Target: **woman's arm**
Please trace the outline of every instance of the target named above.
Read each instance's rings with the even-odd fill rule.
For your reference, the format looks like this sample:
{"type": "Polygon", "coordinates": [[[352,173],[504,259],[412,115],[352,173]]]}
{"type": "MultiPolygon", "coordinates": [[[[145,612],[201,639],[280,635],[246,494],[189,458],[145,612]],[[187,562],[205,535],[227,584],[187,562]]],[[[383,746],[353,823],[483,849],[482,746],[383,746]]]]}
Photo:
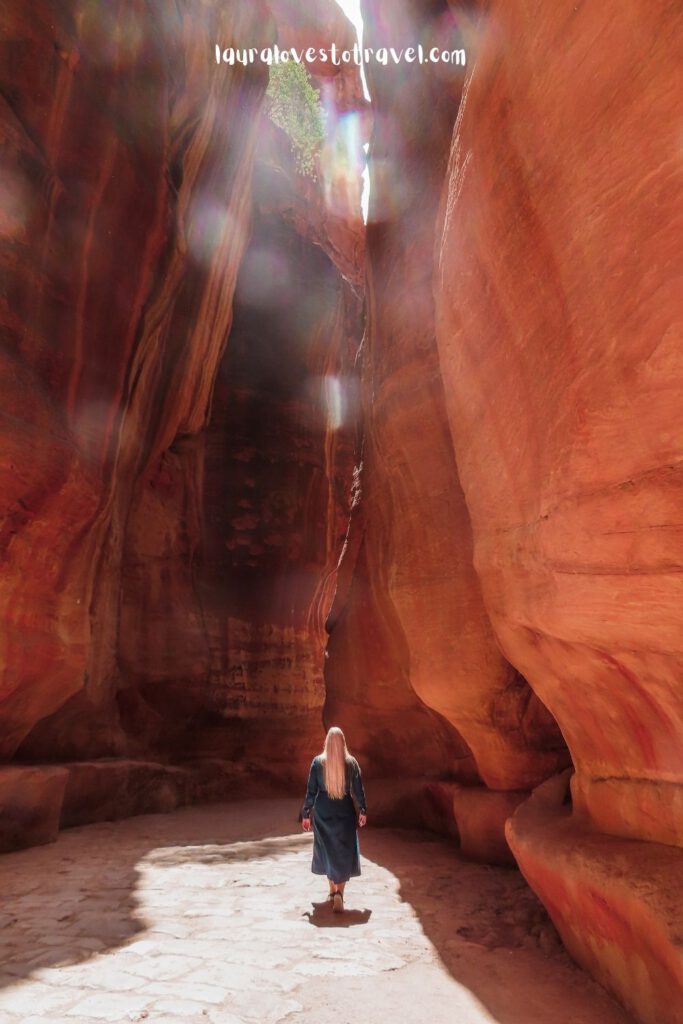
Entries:
{"type": "Polygon", "coordinates": [[[354,761],[351,780],[351,785],[352,793],[358,807],[359,815],[359,823],[361,827],[365,825],[367,812],[366,801],[360,768],[357,762],[354,761]]]}
{"type": "Polygon", "coordinates": [[[310,823],[310,817],[312,808],[319,789],[315,757],[311,763],[308,780],[306,794],[303,805],[302,812],[302,826],[305,831],[309,831],[311,826],[310,823]]]}

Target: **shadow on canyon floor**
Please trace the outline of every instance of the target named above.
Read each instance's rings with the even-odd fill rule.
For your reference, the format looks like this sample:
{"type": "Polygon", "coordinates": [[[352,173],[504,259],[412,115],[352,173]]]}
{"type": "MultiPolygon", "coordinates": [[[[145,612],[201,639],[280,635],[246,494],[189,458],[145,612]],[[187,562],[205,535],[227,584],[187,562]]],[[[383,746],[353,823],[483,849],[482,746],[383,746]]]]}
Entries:
{"type": "MultiPolygon", "coordinates": [[[[346,913],[334,916],[328,903],[311,902],[310,837],[297,832],[297,801],[279,798],[181,809],[171,814],[145,816],[65,830],[56,843],[0,857],[1,926],[4,939],[0,986],[10,986],[27,977],[40,979],[46,969],[82,964],[101,954],[136,946],[139,938],[171,938],[181,956],[189,922],[200,939],[230,936],[234,920],[230,901],[240,889],[247,910],[236,915],[249,935],[251,907],[259,907],[260,919],[251,941],[279,935],[291,952],[301,922],[328,929],[362,926],[382,930],[382,943],[392,949],[392,929],[403,913],[396,898],[408,904],[447,973],[481,1002],[498,1024],[546,1024],[551,1018],[559,1024],[627,1024],[629,1019],[596,983],[572,964],[554,934],[544,911],[517,871],[463,862],[451,842],[429,834],[402,830],[367,829],[361,835],[361,849],[368,868],[349,888],[346,913]],[[221,873],[217,888],[202,889],[204,877],[214,869],[221,873]]],[[[151,981],[155,981],[153,957],[148,958],[151,981]]],[[[410,949],[400,948],[400,956],[412,957],[410,949]]]]}
{"type": "Polygon", "coordinates": [[[239,864],[261,858],[274,858],[298,849],[303,838],[295,834],[297,805],[291,800],[274,799],[184,808],[169,814],[152,814],[66,829],[60,833],[56,843],[0,855],[0,927],[3,936],[0,966],[0,987],[10,985],[42,969],[84,962],[95,955],[130,944],[148,931],[136,894],[144,864],[180,871],[194,865],[239,864]]]}
{"type": "Polygon", "coordinates": [[[452,978],[475,995],[498,1024],[581,1024],[633,1024],[633,1020],[606,991],[570,959],[545,910],[516,867],[493,867],[464,860],[453,842],[427,832],[394,828],[370,830],[364,837],[363,855],[389,871],[399,882],[399,898],[412,906],[424,933],[452,978]]]}
{"type": "Polygon", "coordinates": [[[313,912],[305,912],[304,917],[308,919],[309,923],[319,928],[345,928],[367,924],[372,914],[372,910],[368,908],[362,910],[346,906],[343,913],[334,913],[329,900],[322,902],[313,902],[313,912]]]}

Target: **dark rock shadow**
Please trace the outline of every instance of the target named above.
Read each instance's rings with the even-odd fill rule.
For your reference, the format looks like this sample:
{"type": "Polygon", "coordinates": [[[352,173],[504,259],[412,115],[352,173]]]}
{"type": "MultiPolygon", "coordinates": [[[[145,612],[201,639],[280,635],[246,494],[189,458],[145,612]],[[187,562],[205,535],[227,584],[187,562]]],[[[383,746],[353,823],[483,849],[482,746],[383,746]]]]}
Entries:
{"type": "Polygon", "coordinates": [[[465,861],[454,842],[423,831],[378,828],[365,830],[362,848],[363,857],[389,870],[400,882],[399,897],[416,911],[422,928],[451,976],[470,991],[487,1009],[498,1024],[567,1024],[579,1020],[591,1024],[634,1024],[633,1018],[596,982],[569,958],[544,908],[516,867],[497,867],[465,861]]]}
{"type": "Polygon", "coordinates": [[[151,814],[62,830],[55,843],[0,855],[0,988],[13,985],[40,969],[77,964],[99,954],[130,944],[149,929],[141,917],[136,893],[142,861],[175,868],[189,863],[235,863],[290,852],[311,842],[307,835],[295,835],[298,801],[278,798],[181,808],[169,814],[151,814]],[[208,822],[207,809],[215,812],[208,822]]]}
{"type": "Polygon", "coordinates": [[[227,847],[204,844],[184,847],[180,850],[160,850],[152,859],[153,863],[167,867],[176,867],[185,864],[202,864],[206,865],[235,863],[267,857],[271,857],[286,853],[295,852],[303,845],[300,838],[287,835],[282,837],[273,837],[251,842],[243,841],[227,847]]]}

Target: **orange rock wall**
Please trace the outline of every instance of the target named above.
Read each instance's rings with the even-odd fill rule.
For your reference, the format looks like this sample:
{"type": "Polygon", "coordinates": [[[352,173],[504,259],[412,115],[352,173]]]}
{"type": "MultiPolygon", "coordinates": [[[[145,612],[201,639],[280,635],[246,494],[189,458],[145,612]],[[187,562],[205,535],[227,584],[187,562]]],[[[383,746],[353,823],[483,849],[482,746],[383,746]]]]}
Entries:
{"type": "Polygon", "coordinates": [[[568,788],[568,779],[558,776],[539,786],[506,823],[507,839],[528,881],[542,900],[560,932],[565,945],[573,957],[632,1010],[637,1020],[653,1024],[680,1024],[683,1019],[683,955],[680,942],[681,908],[683,904],[683,852],[675,846],[632,840],[601,833],[579,815],[573,814],[570,799],[558,800],[568,788]]]}
{"type": "Polygon", "coordinates": [[[683,431],[680,412],[683,353],[677,328],[682,307],[678,285],[680,165],[673,156],[679,140],[670,109],[683,22],[667,5],[608,5],[573,17],[556,58],[545,59],[562,17],[562,4],[530,24],[521,5],[493,5],[481,28],[479,51],[454,133],[438,248],[437,294],[439,355],[454,446],[474,533],[475,562],[494,629],[507,656],[524,673],[560,723],[577,769],[573,795],[579,809],[607,831],[667,842],[681,842],[678,788],[683,780],[683,732],[681,600],[681,516],[683,431]],[[638,88],[631,77],[635,65],[643,70],[638,88]],[[585,71],[578,80],[574,70],[578,59],[585,71]]]}
{"type": "Polygon", "coordinates": [[[474,562],[499,646],[557,719],[577,769],[572,783],[573,813],[547,811],[542,821],[521,807],[509,827],[509,838],[521,867],[546,903],[574,955],[605,982],[645,1021],[680,1022],[683,964],[673,922],[681,910],[680,893],[666,882],[683,836],[683,709],[681,455],[683,448],[680,248],[681,134],[673,116],[683,29],[682,13],[669,3],[529,5],[492,2],[471,29],[473,64],[453,135],[436,248],[437,339],[451,435],[473,531],[474,562]],[[617,844],[613,837],[650,842],[617,844]]]}

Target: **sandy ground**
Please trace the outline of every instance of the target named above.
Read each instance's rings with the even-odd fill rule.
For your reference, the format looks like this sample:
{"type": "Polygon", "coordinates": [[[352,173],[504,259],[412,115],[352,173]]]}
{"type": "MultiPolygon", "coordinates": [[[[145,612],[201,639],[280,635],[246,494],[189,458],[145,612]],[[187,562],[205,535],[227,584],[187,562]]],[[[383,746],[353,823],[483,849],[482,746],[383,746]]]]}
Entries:
{"type": "Polygon", "coordinates": [[[362,877],[349,883],[345,913],[334,916],[325,899],[326,881],[310,873],[311,838],[298,830],[296,800],[272,799],[194,808],[69,830],[55,844],[0,857],[1,929],[0,1024],[84,1024],[137,1021],[173,1024],[235,1024],[241,1022],[308,1024],[482,1024],[629,1024],[631,1018],[569,960],[543,910],[517,872],[462,862],[451,843],[424,833],[366,828],[361,834],[362,877]]]}

